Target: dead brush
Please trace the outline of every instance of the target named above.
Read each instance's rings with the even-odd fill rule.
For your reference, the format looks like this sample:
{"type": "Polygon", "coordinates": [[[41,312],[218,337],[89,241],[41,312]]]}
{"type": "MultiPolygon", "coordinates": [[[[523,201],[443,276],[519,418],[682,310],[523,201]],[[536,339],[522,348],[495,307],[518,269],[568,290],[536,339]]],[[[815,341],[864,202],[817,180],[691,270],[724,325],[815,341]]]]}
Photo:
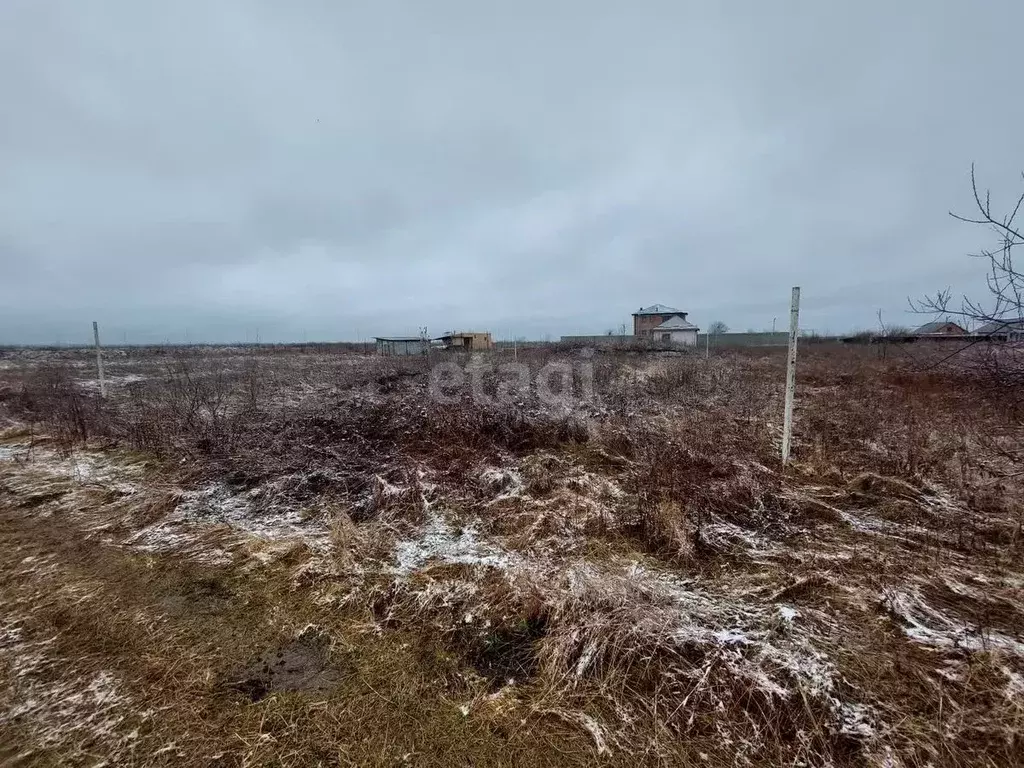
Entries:
{"type": "Polygon", "coordinates": [[[382,626],[431,638],[431,651],[438,642],[455,658],[460,659],[463,669],[472,669],[485,682],[480,691],[496,690],[513,680],[521,684],[530,682],[537,672],[536,645],[546,632],[547,622],[546,606],[535,590],[516,588],[507,581],[504,574],[494,570],[483,570],[465,565],[444,564],[425,568],[408,580],[377,583],[347,596],[343,604],[350,609],[367,610],[382,626]]]}
{"type": "Polygon", "coordinates": [[[662,365],[651,374],[643,379],[640,385],[647,394],[659,400],[692,401],[708,393],[708,380],[698,360],[688,358],[665,360],[662,365]]]}
{"type": "Polygon", "coordinates": [[[8,408],[31,424],[39,423],[44,425],[51,439],[55,440],[64,452],[78,444],[106,433],[110,424],[110,412],[104,406],[99,397],[86,393],[75,384],[70,370],[66,366],[47,364],[29,371],[21,382],[21,387],[15,395],[7,398],[8,408]]]}
{"type": "MultiPolygon", "coordinates": [[[[634,603],[621,594],[593,592],[580,594],[577,588],[576,594],[554,599],[549,607],[549,632],[538,649],[541,665],[549,684],[570,689],[580,687],[582,681],[595,681],[620,695],[631,690],[643,695],[666,691],[675,676],[664,674],[668,666],[682,659],[682,652],[664,639],[670,634],[673,621],[664,611],[642,599],[634,603]]],[[[676,693],[684,691],[680,685],[676,693]]]]}
{"type": "Polygon", "coordinates": [[[357,560],[357,554],[364,543],[364,535],[346,511],[338,509],[331,514],[329,532],[330,539],[334,556],[342,567],[347,568],[353,567],[357,560]]]}
{"type": "Polygon", "coordinates": [[[393,484],[380,476],[374,476],[369,493],[353,512],[355,522],[360,523],[370,520],[399,521],[414,526],[424,522],[427,504],[422,487],[416,482],[393,484]]]}
{"type": "Polygon", "coordinates": [[[1024,730],[1024,708],[1021,704],[1021,670],[1019,663],[998,652],[980,651],[961,651],[950,657],[937,656],[934,650],[907,645],[880,626],[867,625],[858,628],[848,637],[839,653],[843,677],[850,685],[872,697],[880,720],[898,725],[885,734],[885,743],[909,765],[920,764],[970,766],[982,762],[992,765],[1018,765],[1024,730]]]}
{"type": "Polygon", "coordinates": [[[526,492],[536,497],[545,497],[554,491],[560,476],[566,469],[566,463],[558,455],[549,453],[534,453],[524,458],[521,464],[521,468],[526,492]]]}
{"type": "Polygon", "coordinates": [[[617,530],[638,542],[644,551],[682,562],[692,557],[715,554],[716,549],[706,534],[707,527],[715,520],[727,520],[745,528],[783,530],[788,511],[778,493],[780,482],[778,476],[760,462],[772,460],[766,455],[770,449],[762,434],[753,439],[748,425],[707,415],[670,426],[626,426],[612,433],[603,444],[613,446],[630,461],[621,486],[628,491],[631,502],[623,505],[617,530]]]}
{"type": "Polygon", "coordinates": [[[691,616],[671,598],[637,589],[632,581],[593,573],[564,585],[551,585],[547,591],[547,631],[536,647],[541,675],[537,682],[546,688],[548,701],[562,701],[562,707],[578,697],[596,697],[612,703],[618,723],[608,738],[627,750],[640,746],[650,735],[632,726],[654,716],[673,738],[724,739],[734,748],[744,743],[752,759],[767,760],[819,759],[843,751],[840,718],[834,700],[817,688],[815,680],[785,671],[771,646],[764,649],[723,639],[731,636],[713,628],[729,614],[713,603],[694,602],[691,616]]]}
{"type": "Polygon", "coordinates": [[[433,405],[426,409],[424,421],[415,433],[409,435],[407,445],[410,452],[427,457],[438,463],[450,462],[464,468],[478,463],[481,458],[495,462],[503,453],[523,454],[544,449],[555,449],[567,444],[586,442],[590,438],[586,425],[574,416],[543,413],[528,413],[509,407],[478,405],[466,401],[459,407],[433,405]]]}
{"type": "MultiPolygon", "coordinates": [[[[330,519],[337,569],[319,553],[301,552],[320,571],[301,582],[285,557],[253,567],[224,566],[225,590],[183,584],[171,597],[142,588],[158,568],[177,579],[183,559],[117,546],[117,560],[65,600],[54,621],[104,635],[96,648],[118,669],[165,659],[148,673],[144,706],[173,705],[174,716],[151,722],[164,742],[190,743],[190,758],[223,751],[227,760],[286,764],[439,760],[501,764],[622,763],[645,764],[1018,764],[1021,747],[1020,616],[1014,591],[1020,571],[1011,542],[1021,514],[1011,457],[996,458],[980,434],[996,435],[1002,451],[1013,451],[1017,434],[995,403],[947,390],[943,379],[895,375],[855,354],[815,348],[799,378],[795,467],[782,473],[770,421],[777,419],[781,355],[760,351],[713,359],[692,383],[639,397],[641,382],[629,382],[622,414],[598,400],[588,424],[525,404],[510,411],[468,403],[442,406],[426,402],[421,377],[362,373],[357,388],[322,381],[338,368],[309,369],[301,396],[278,403],[273,376],[252,396],[238,367],[221,379],[243,420],[189,420],[160,387],[112,396],[90,422],[91,395],[57,389],[59,397],[80,397],[88,434],[165,455],[168,476],[265,489],[261,514],[302,502],[330,519]],[[243,703],[210,690],[210,658],[267,649],[236,626],[286,620],[296,633],[315,615],[318,622],[340,622],[337,633],[370,667],[346,667],[337,700],[308,706],[296,691],[243,703]],[[230,598],[244,592],[230,617],[199,615],[171,653],[166,639],[175,614],[230,598]],[[920,598],[910,615],[885,614],[876,604],[883,588],[906,592],[909,582],[920,598]],[[359,752],[387,727],[402,749],[359,752]],[[167,682],[189,669],[186,693],[169,697],[167,682]],[[601,508],[601,524],[568,525],[601,508]],[[203,442],[212,435],[231,444],[231,451],[203,442]],[[481,549],[445,549],[471,538],[481,549]],[[205,742],[209,718],[224,726],[205,742]],[[746,555],[768,538],[773,551],[746,555]],[[105,618],[110,608],[124,613],[115,625],[105,618]],[[601,497],[604,481],[620,492],[601,497]],[[473,520],[472,538],[458,525],[473,520]]],[[[104,567],[93,555],[103,536],[117,533],[103,514],[74,523],[87,501],[140,526],[150,514],[83,476],[23,491],[5,477],[8,511],[42,523],[32,535],[60,545],[83,530],[75,573],[104,567]]],[[[24,537],[8,545],[9,590],[20,590],[24,537]]],[[[73,402],[59,416],[66,442],[80,441],[73,402]]],[[[64,588],[54,574],[39,595],[49,601],[64,588]]],[[[43,386],[33,411],[41,427],[43,386]]]]}
{"type": "Polygon", "coordinates": [[[405,582],[394,582],[366,595],[377,621],[395,630],[420,633],[439,640],[483,680],[476,694],[480,702],[507,688],[513,697],[528,695],[536,711],[565,712],[578,717],[584,702],[600,703],[608,711],[600,722],[584,718],[581,722],[599,744],[606,742],[617,750],[665,748],[651,745],[683,738],[727,747],[733,753],[741,743],[752,760],[773,761],[802,759],[814,762],[858,748],[841,734],[841,716],[830,688],[830,672],[813,672],[814,656],[801,663],[802,641],[762,630],[754,634],[772,645],[751,645],[728,629],[736,608],[728,597],[690,592],[674,581],[655,581],[649,586],[616,569],[584,566],[558,575],[526,570],[507,574],[496,570],[447,565],[427,568],[405,582]],[[646,726],[653,717],[659,724],[658,737],[646,726]],[[810,663],[810,676],[791,664],[810,663]]]}
{"type": "Polygon", "coordinates": [[[640,543],[645,551],[681,564],[688,562],[701,550],[701,529],[698,521],[692,521],[687,517],[679,503],[666,500],[656,501],[648,497],[638,497],[635,521],[619,529],[640,543]]]}

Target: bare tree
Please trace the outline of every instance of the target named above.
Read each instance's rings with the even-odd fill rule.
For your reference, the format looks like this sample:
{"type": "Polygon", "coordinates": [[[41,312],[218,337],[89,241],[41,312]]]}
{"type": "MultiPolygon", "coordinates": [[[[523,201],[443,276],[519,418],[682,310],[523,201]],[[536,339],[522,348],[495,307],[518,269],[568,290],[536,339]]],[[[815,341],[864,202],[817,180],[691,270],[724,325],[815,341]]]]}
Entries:
{"type": "MultiPolygon", "coordinates": [[[[1018,344],[988,343],[997,339],[1001,341],[1011,338],[1010,334],[992,335],[1002,328],[1019,333],[1024,312],[1024,275],[1014,263],[1014,249],[1024,245],[1024,229],[1015,222],[1024,204],[1024,191],[1002,217],[993,213],[990,191],[980,194],[972,164],[971,183],[976,212],[969,216],[949,212],[957,220],[982,227],[995,235],[993,245],[970,255],[983,261],[986,268],[987,294],[981,297],[961,296],[958,306],[949,288],[910,303],[915,312],[958,318],[972,333],[967,343],[945,357],[943,361],[959,356],[965,368],[996,391],[1003,410],[1018,425],[1024,424],[1024,349],[1018,344]]],[[[999,456],[1010,462],[1014,469],[1004,474],[1022,474],[1021,467],[1024,463],[1024,450],[1018,438],[1003,439],[995,435],[983,435],[979,437],[991,456],[999,456]]]]}
{"type": "Polygon", "coordinates": [[[877,315],[880,332],[877,336],[884,339],[897,339],[906,337],[911,335],[912,331],[905,326],[886,323],[883,318],[882,310],[878,308],[877,315]]]}
{"type": "Polygon", "coordinates": [[[716,320],[709,325],[708,329],[708,333],[712,335],[717,335],[726,333],[729,331],[729,327],[721,320],[716,320]]]}
{"type": "Polygon", "coordinates": [[[992,212],[990,191],[986,191],[983,198],[978,189],[974,166],[971,167],[971,183],[977,213],[969,217],[951,212],[951,216],[962,222],[982,226],[996,234],[996,246],[982,249],[971,256],[986,261],[988,295],[984,298],[961,296],[958,309],[949,288],[918,301],[910,301],[915,312],[958,317],[974,329],[985,324],[1018,321],[1024,316],[1024,275],[1013,263],[1013,249],[1024,244],[1023,230],[1015,222],[1024,202],[1024,192],[1019,196],[1009,213],[998,218],[992,212]]]}
{"type": "Polygon", "coordinates": [[[1024,406],[1024,350],[1016,349],[1016,345],[998,345],[986,344],[982,350],[977,349],[979,342],[1005,339],[1006,335],[992,336],[1002,330],[1019,333],[1024,312],[1024,275],[1014,262],[1014,249],[1024,245],[1024,229],[1015,223],[1024,203],[1023,192],[1006,214],[1001,217],[993,214],[990,191],[980,194],[972,164],[971,181],[976,213],[971,216],[949,213],[957,220],[982,227],[995,234],[995,245],[970,255],[983,261],[986,267],[987,294],[982,297],[961,296],[958,307],[949,288],[918,301],[910,301],[915,312],[959,318],[974,334],[969,344],[953,353],[952,357],[966,350],[972,350],[971,360],[976,371],[986,377],[987,381],[1004,391],[1008,402],[1024,406]]]}
{"type": "Polygon", "coordinates": [[[879,357],[885,359],[888,354],[888,349],[889,343],[893,341],[898,342],[902,341],[911,335],[912,331],[904,326],[888,324],[884,321],[882,310],[878,308],[877,315],[879,328],[879,332],[875,334],[868,332],[868,338],[870,342],[879,344],[878,349],[879,357]]]}

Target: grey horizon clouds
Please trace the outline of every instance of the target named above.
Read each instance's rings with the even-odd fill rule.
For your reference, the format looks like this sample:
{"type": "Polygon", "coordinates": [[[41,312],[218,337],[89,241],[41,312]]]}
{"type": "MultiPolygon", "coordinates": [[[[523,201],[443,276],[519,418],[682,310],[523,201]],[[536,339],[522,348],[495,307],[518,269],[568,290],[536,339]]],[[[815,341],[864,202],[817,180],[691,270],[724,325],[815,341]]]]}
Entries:
{"type": "Polygon", "coordinates": [[[1024,26],[1024,6],[1013,2],[822,3],[398,2],[72,2],[7,0],[0,11],[0,342],[86,341],[95,318],[114,341],[240,340],[341,339],[465,327],[530,337],[617,329],[639,305],[660,302],[686,309],[700,326],[720,318],[734,328],[764,327],[785,314],[791,284],[804,287],[803,325],[823,331],[871,326],[880,307],[889,322],[910,323],[905,297],[945,287],[976,292],[984,274],[965,254],[985,242],[985,233],[948,219],[947,209],[968,209],[970,163],[1000,201],[1019,189],[1024,157],[1017,34],[1024,26]]]}

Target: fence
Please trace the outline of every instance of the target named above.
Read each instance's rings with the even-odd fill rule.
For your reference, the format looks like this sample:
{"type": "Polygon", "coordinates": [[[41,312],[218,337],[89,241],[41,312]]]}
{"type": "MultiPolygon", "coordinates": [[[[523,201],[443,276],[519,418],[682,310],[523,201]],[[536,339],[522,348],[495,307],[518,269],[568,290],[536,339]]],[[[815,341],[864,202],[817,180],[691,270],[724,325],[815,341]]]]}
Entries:
{"type": "MultiPolygon", "coordinates": [[[[711,334],[710,343],[711,348],[736,347],[786,347],[788,343],[788,332],[756,332],[754,333],[737,333],[711,334]]],[[[618,346],[636,344],[651,344],[650,340],[641,340],[631,335],[593,335],[561,336],[562,342],[618,346]]],[[[698,333],[697,349],[704,349],[706,342],[707,334],[698,333]]]]}

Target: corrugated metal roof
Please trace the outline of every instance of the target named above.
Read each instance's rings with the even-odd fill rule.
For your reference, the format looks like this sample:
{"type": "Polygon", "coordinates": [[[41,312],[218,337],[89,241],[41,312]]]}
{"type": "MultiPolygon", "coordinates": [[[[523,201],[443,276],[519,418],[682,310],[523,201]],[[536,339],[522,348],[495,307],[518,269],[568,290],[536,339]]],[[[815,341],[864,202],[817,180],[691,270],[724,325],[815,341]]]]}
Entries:
{"type": "Polygon", "coordinates": [[[965,330],[951,321],[945,320],[943,321],[935,321],[924,324],[913,331],[914,334],[919,335],[941,333],[944,328],[948,325],[954,325],[962,331],[965,330]]]}
{"type": "Polygon", "coordinates": [[[697,326],[690,323],[678,315],[674,315],[652,330],[657,331],[682,330],[698,330],[697,326]]]}
{"type": "Polygon", "coordinates": [[[633,315],[653,315],[681,313],[683,311],[661,304],[654,304],[646,308],[642,308],[633,315]]]}
{"type": "Polygon", "coordinates": [[[974,333],[980,335],[986,335],[998,333],[1004,333],[1012,331],[1019,331],[1024,330],[1024,318],[1019,318],[1015,319],[1011,318],[1009,319],[997,321],[986,324],[976,330],[974,333]]]}

